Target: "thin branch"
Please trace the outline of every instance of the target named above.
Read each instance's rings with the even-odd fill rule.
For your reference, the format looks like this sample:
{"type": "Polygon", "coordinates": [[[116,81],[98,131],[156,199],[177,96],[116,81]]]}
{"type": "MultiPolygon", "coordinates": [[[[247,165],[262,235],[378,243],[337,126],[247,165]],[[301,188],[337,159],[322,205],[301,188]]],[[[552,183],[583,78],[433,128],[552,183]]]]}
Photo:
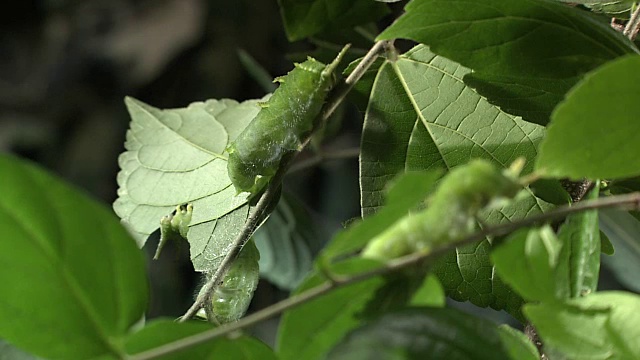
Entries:
{"type": "Polygon", "coordinates": [[[628,37],[632,42],[637,35],[640,29],[640,5],[637,5],[636,8],[632,14],[623,31],[623,34],[628,37]]]}
{"type": "Polygon", "coordinates": [[[278,191],[285,169],[280,168],[274,176],[266,191],[262,195],[246,221],[241,232],[236,237],[232,243],[231,248],[214,274],[208,279],[196,300],[179,321],[184,322],[194,317],[199,310],[203,307],[206,302],[210,302],[211,296],[214,289],[220,282],[248,239],[252,234],[262,218],[263,213],[278,191]]]}
{"type": "MultiPolygon", "coordinates": [[[[231,248],[214,274],[208,279],[196,300],[179,321],[184,322],[194,317],[204,304],[210,302],[214,289],[220,282],[248,239],[256,228],[263,217],[264,212],[274,198],[277,193],[283,178],[297,153],[293,153],[283,158],[280,166],[249,216],[246,221],[241,232],[236,237],[232,243],[231,248]]],[[[389,42],[377,42],[369,51],[350,75],[344,82],[345,86],[338,87],[325,105],[318,126],[314,127],[312,134],[323,122],[324,124],[341,102],[345,99],[347,94],[375,60],[378,55],[389,42]]],[[[302,144],[300,151],[308,144],[311,138],[311,133],[302,144]]]]}
{"type": "Polygon", "coordinates": [[[332,160],[346,159],[358,157],[360,153],[360,148],[349,148],[345,149],[328,152],[322,152],[312,157],[293,164],[290,168],[288,174],[294,173],[317,165],[325,161],[332,160]]]}
{"type": "Polygon", "coordinates": [[[640,209],[640,192],[608,197],[581,202],[572,206],[564,206],[545,213],[513,222],[487,228],[463,239],[435,249],[429,253],[416,253],[388,262],[385,266],[347,278],[328,281],[297,295],[291,297],[232,323],[225,324],[219,327],[169,343],[153,349],[132,356],[130,360],[149,360],[185,349],[225,335],[241,329],[249,327],[299,305],[314,299],[336,288],[345,286],[377,276],[389,273],[420,263],[427,264],[434,261],[455,248],[471,244],[490,236],[506,235],[518,229],[552,220],[563,218],[571,214],[589,210],[616,207],[634,209],[640,209]]]}

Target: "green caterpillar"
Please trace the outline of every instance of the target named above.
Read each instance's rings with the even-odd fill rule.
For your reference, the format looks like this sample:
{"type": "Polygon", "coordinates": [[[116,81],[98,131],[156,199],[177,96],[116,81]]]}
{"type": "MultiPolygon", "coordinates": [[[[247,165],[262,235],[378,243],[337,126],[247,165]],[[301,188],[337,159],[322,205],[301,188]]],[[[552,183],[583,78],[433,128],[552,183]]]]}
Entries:
{"type": "Polygon", "coordinates": [[[330,64],[326,65],[311,58],[299,64],[285,76],[274,79],[281,84],[265,104],[254,119],[235,140],[226,149],[229,155],[227,167],[229,176],[238,193],[249,192],[255,196],[267,185],[278,169],[283,158],[287,154],[299,150],[305,138],[313,129],[326,97],[336,82],[334,72],[349,46],[347,44],[330,64]]]}
{"type": "MultiPolygon", "coordinates": [[[[259,252],[253,240],[249,240],[244,246],[239,254],[227,272],[221,284],[215,288],[212,298],[212,307],[214,316],[217,323],[222,324],[236,321],[244,315],[252,299],[255,290],[259,281],[259,261],[260,257],[259,252]]],[[[203,310],[197,314],[203,318],[207,318],[203,310]]]]}
{"type": "Polygon", "coordinates": [[[459,240],[474,233],[476,229],[476,215],[482,209],[498,198],[513,198],[523,187],[518,181],[517,177],[523,165],[522,161],[516,161],[509,170],[501,171],[485,160],[475,159],[464,165],[451,170],[447,176],[442,179],[438,187],[430,199],[426,209],[412,216],[404,217],[378,236],[369,241],[362,253],[362,257],[383,260],[387,260],[418,252],[428,251],[435,246],[459,240]]]}

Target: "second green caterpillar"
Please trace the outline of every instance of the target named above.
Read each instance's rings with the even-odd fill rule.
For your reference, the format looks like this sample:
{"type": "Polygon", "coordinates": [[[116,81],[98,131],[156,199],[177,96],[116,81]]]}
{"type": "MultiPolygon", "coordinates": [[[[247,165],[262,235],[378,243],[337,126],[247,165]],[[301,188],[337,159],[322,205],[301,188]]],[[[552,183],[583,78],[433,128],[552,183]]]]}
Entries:
{"type": "Polygon", "coordinates": [[[288,153],[299,150],[305,138],[313,129],[326,97],[336,82],[334,72],[349,46],[345,46],[335,59],[328,66],[312,58],[295,65],[294,69],[285,76],[275,79],[281,84],[262,108],[254,119],[227,149],[229,155],[227,167],[229,176],[238,193],[249,192],[253,195],[258,194],[268,183],[279,168],[282,158],[288,153]]]}
{"type": "Polygon", "coordinates": [[[511,169],[503,170],[497,168],[486,160],[476,159],[466,164],[451,170],[447,176],[442,179],[438,187],[429,200],[427,209],[412,216],[404,217],[379,235],[371,240],[362,252],[362,257],[387,260],[422,251],[427,251],[436,246],[452,242],[473,234],[477,225],[476,214],[496,198],[512,198],[523,188],[517,178],[524,162],[514,163],[511,169]]]}

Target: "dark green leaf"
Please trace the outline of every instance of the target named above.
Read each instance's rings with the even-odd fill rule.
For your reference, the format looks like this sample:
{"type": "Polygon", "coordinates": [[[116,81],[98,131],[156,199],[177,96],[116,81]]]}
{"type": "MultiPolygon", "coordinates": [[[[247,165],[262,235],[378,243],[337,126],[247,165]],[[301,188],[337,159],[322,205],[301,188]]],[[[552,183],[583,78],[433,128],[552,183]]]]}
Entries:
{"type": "Polygon", "coordinates": [[[142,317],[147,301],[147,285],[142,254],[133,240],[108,209],[40,169],[15,158],[0,155],[0,188],[4,190],[0,196],[0,226],[3,238],[0,242],[0,294],[0,337],[25,350],[42,357],[64,359],[89,358],[107,355],[117,356],[120,352],[119,344],[132,325],[142,317]]]}
{"type": "MultiPolygon", "coordinates": [[[[220,338],[187,348],[187,349],[156,358],[165,360],[174,359],[178,360],[185,359],[198,359],[253,360],[276,360],[274,352],[265,344],[253,338],[245,336],[230,338],[220,338]]],[[[126,348],[129,354],[136,354],[190,336],[212,329],[209,323],[201,322],[178,323],[172,320],[156,320],[139,331],[133,334],[127,339],[126,348]]]]}
{"type": "Polygon", "coordinates": [[[303,205],[295,197],[284,194],[276,207],[265,224],[258,229],[253,236],[260,253],[260,275],[282,289],[291,290],[299,285],[313,267],[313,260],[326,240],[322,230],[315,225],[303,205]]]}
{"type": "Polygon", "coordinates": [[[337,234],[323,252],[323,256],[328,259],[360,250],[368,241],[392,225],[396,221],[401,218],[423,201],[432,190],[441,173],[440,171],[434,170],[426,172],[409,172],[404,174],[388,184],[388,189],[386,206],[374,215],[354,224],[347,229],[337,234]]]}
{"type": "MultiPolygon", "coordinates": [[[[569,267],[571,293],[571,297],[579,297],[596,291],[599,276],[601,247],[600,232],[598,224],[598,210],[590,210],[569,216],[558,232],[558,238],[562,242],[569,267]]],[[[599,185],[597,185],[582,199],[587,200],[597,199],[599,195],[599,185]]]]}
{"type": "Polygon", "coordinates": [[[445,359],[449,360],[468,359],[489,359],[493,360],[504,359],[533,360],[539,359],[537,352],[531,343],[526,338],[501,329],[489,321],[471,316],[458,310],[442,308],[411,308],[387,314],[350,333],[330,354],[329,359],[445,359]]]}
{"type": "Polygon", "coordinates": [[[522,116],[529,121],[546,124],[553,109],[572,85],[578,81],[583,74],[616,57],[638,51],[631,42],[593,14],[552,1],[538,0],[479,0],[470,2],[461,0],[413,0],[406,7],[406,13],[380,35],[377,39],[407,38],[428,45],[434,53],[447,57],[475,71],[464,77],[466,83],[475,88],[484,96],[507,112],[522,116]]]}
{"type": "Polygon", "coordinates": [[[524,313],[532,321],[541,337],[543,342],[562,352],[571,359],[640,359],[640,312],[640,296],[622,292],[601,292],[580,298],[572,299],[564,303],[553,303],[529,304],[525,306],[524,313]]]}
{"type": "Polygon", "coordinates": [[[287,36],[290,41],[299,40],[309,36],[314,35],[329,29],[349,28],[377,20],[388,12],[388,8],[383,4],[368,0],[278,0],[287,36]]]}
{"type": "MultiPolygon", "coordinates": [[[[384,282],[382,278],[376,277],[334,290],[327,294],[284,313],[280,326],[277,343],[279,356],[282,360],[297,359],[313,360],[322,358],[346,333],[359,325],[361,321],[360,314],[376,291],[384,282]]],[[[329,270],[338,275],[351,275],[364,272],[379,266],[377,262],[359,258],[355,258],[344,262],[333,265],[329,270]]],[[[324,275],[314,274],[305,280],[294,293],[298,294],[319,285],[325,281],[324,275]]]]}
{"type": "Polygon", "coordinates": [[[561,262],[562,243],[557,239],[553,231],[548,225],[539,229],[522,229],[511,235],[498,247],[493,252],[491,258],[500,276],[521,295],[529,301],[550,301],[567,298],[570,293],[568,264],[561,262]]]}
{"type": "Polygon", "coordinates": [[[190,244],[191,258],[196,271],[208,271],[216,269],[228,251],[230,243],[243,226],[249,211],[247,196],[237,196],[228,176],[225,149],[228,143],[237,137],[260,109],[255,99],[241,103],[229,99],[194,103],[185,108],[161,110],[127,97],[126,102],[132,119],[131,126],[127,134],[126,151],[120,155],[119,162],[122,171],[118,174],[119,196],[112,207],[136,236],[140,246],[144,245],[149,234],[159,227],[161,218],[170,213],[178,204],[193,203],[193,215],[187,237],[190,244]]]}
{"type": "Polygon", "coordinates": [[[554,179],[540,179],[531,184],[530,187],[534,195],[539,198],[549,203],[557,205],[566,205],[571,203],[571,198],[568,192],[563,188],[562,184],[558,180],[554,179]]]}
{"type": "Polygon", "coordinates": [[[602,230],[607,236],[616,250],[614,255],[610,257],[603,257],[602,260],[607,267],[613,272],[618,280],[630,289],[640,292],[640,258],[640,221],[625,211],[613,209],[609,209],[599,211],[600,226],[602,230]]]}
{"type": "Polygon", "coordinates": [[[637,95],[640,91],[640,56],[634,55],[625,57],[604,65],[588,75],[567,94],[567,99],[554,110],[547,135],[540,147],[540,155],[536,161],[536,169],[549,176],[557,177],[584,178],[596,179],[601,178],[620,178],[640,175],[640,142],[635,135],[640,132],[640,122],[638,118],[640,107],[637,95]]]}

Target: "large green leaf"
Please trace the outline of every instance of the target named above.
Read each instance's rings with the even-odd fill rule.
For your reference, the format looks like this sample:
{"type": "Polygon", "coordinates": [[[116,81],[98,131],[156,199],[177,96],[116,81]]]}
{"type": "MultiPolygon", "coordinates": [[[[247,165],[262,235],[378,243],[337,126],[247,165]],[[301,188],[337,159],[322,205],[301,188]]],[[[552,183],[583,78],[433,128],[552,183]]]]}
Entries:
{"type": "Polygon", "coordinates": [[[225,148],[229,142],[236,138],[260,109],[255,100],[239,103],[232,100],[212,100],[194,103],[185,108],[161,110],[127,97],[126,103],[132,119],[125,146],[127,150],[118,158],[121,170],[118,175],[119,197],[114,204],[114,209],[124,223],[136,235],[139,246],[143,246],[150,233],[158,228],[162,217],[168,214],[179,204],[193,203],[193,215],[188,235],[192,260],[196,271],[209,271],[216,268],[228,251],[228,247],[237,233],[241,230],[249,212],[246,194],[237,197],[228,175],[225,148]]]}
{"type": "MultiPolygon", "coordinates": [[[[361,319],[361,314],[376,291],[384,282],[381,277],[376,277],[356,283],[332,291],[324,296],[317,298],[284,313],[279,329],[277,344],[279,357],[283,360],[296,359],[310,360],[323,358],[330,349],[343,338],[347,332],[359,326],[361,319]]],[[[379,266],[377,262],[359,258],[355,258],[335,265],[330,270],[339,275],[351,275],[363,272],[379,266]]],[[[301,293],[326,281],[322,274],[315,273],[303,282],[294,294],[301,293]]]]}
{"type": "Polygon", "coordinates": [[[334,30],[342,28],[347,28],[377,20],[388,12],[388,8],[383,4],[368,0],[278,0],[287,36],[290,41],[299,40],[330,29],[334,30]]]}
{"type": "MultiPolygon", "coordinates": [[[[245,336],[230,338],[220,338],[187,348],[187,349],[156,358],[165,360],[174,359],[178,360],[185,359],[198,359],[253,360],[275,360],[276,356],[268,346],[256,339],[245,336]]],[[[136,354],[171,342],[212,329],[209,323],[203,322],[177,323],[172,320],[156,320],[132,335],[127,340],[126,347],[129,354],[136,354]]]]}
{"type": "Polygon", "coordinates": [[[638,51],[631,42],[593,14],[549,0],[413,0],[406,7],[406,13],[380,35],[378,39],[408,38],[430,46],[433,52],[458,62],[475,71],[464,76],[465,82],[475,88],[483,95],[509,113],[523,116],[526,120],[546,125],[553,109],[571,87],[583,74],[616,57],[638,51]]]}
{"type": "Polygon", "coordinates": [[[107,355],[118,356],[121,352],[121,342],[132,325],[142,317],[147,301],[147,285],[142,254],[126,231],[109,210],[40,169],[15,158],[0,155],[0,189],[0,227],[2,234],[0,245],[0,320],[0,337],[21,348],[42,357],[64,359],[90,358],[107,355]]]}
{"type": "Polygon", "coordinates": [[[284,194],[271,214],[267,222],[256,231],[253,236],[256,245],[260,253],[260,276],[268,280],[282,289],[291,290],[298,286],[302,280],[306,277],[313,267],[313,259],[327,240],[323,230],[316,226],[308,212],[300,202],[292,196],[284,194]]]}
{"type": "Polygon", "coordinates": [[[640,293],[640,256],[640,221],[629,213],[621,210],[613,209],[609,209],[599,211],[599,223],[602,230],[610,240],[616,250],[614,256],[607,256],[602,258],[603,262],[615,275],[618,280],[630,289],[640,293]]]}
{"type": "Polygon", "coordinates": [[[555,302],[551,303],[529,304],[525,306],[524,312],[536,328],[544,343],[562,352],[570,359],[640,359],[640,312],[640,296],[622,292],[601,292],[584,297],[570,300],[563,303],[555,302]]]}
{"type": "Polygon", "coordinates": [[[575,178],[620,178],[640,175],[640,142],[637,138],[640,128],[638,117],[640,106],[637,95],[640,91],[640,55],[630,55],[606,64],[588,75],[568,94],[566,99],[554,111],[547,135],[540,148],[540,155],[535,168],[550,176],[575,178]]]}
{"type": "MultiPolygon", "coordinates": [[[[372,215],[381,205],[385,186],[397,173],[438,168],[448,169],[468,162],[471,158],[482,157],[489,159],[501,166],[507,166],[520,155],[528,159],[525,172],[531,171],[537,151],[536,147],[544,135],[543,127],[529,123],[500,111],[463,83],[462,79],[469,70],[451,61],[433,54],[424,46],[418,46],[393,62],[388,60],[381,66],[373,86],[364,124],[360,159],[362,208],[363,215],[372,215]]],[[[508,308],[514,314],[521,304],[520,298],[510,290],[494,275],[488,254],[492,248],[488,241],[453,251],[441,261],[436,270],[448,295],[459,301],[470,301],[479,306],[491,306],[498,309],[508,308]]],[[[488,223],[502,223],[541,212],[550,206],[528,193],[513,204],[493,210],[483,216],[488,223]]]]}
{"type": "Polygon", "coordinates": [[[387,314],[350,333],[341,343],[332,350],[329,359],[407,359],[460,360],[464,359],[489,360],[509,359],[528,360],[540,359],[533,344],[523,336],[516,335],[515,331],[505,330],[487,320],[473,317],[458,310],[443,308],[410,308],[387,314]]]}
{"type": "MultiPolygon", "coordinates": [[[[570,288],[571,297],[578,297],[595,292],[597,288],[600,269],[600,261],[601,245],[600,232],[598,224],[598,210],[590,210],[569,216],[558,232],[558,237],[561,241],[564,247],[564,256],[568,265],[570,288]]],[[[594,200],[598,198],[599,194],[599,183],[582,199],[587,200],[594,200]]]]}

